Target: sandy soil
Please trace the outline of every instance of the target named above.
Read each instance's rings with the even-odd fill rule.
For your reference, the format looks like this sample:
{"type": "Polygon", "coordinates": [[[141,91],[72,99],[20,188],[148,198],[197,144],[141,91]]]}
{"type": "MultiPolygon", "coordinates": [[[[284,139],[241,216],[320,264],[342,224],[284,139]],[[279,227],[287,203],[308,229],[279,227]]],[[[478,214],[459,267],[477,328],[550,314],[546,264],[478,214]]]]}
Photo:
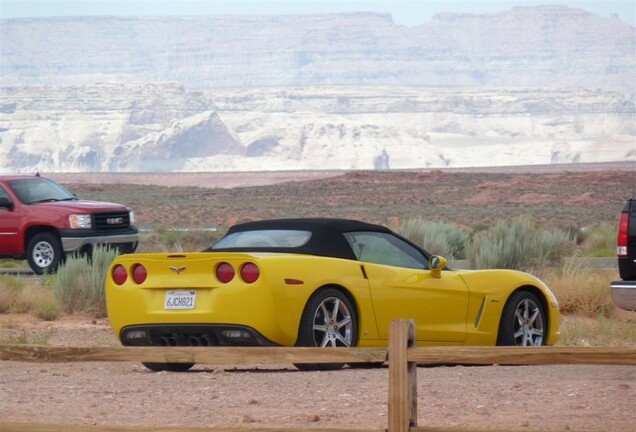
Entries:
{"type": "MultiPolygon", "coordinates": [[[[293,171],[226,172],[185,172],[163,173],[46,173],[47,176],[56,181],[67,184],[131,184],[173,186],[191,186],[215,188],[230,188],[269,185],[292,182],[316,180],[336,177],[344,175],[347,171],[338,170],[304,171],[293,171]]],[[[474,172],[512,174],[560,173],[565,172],[591,172],[609,170],[633,170],[636,165],[632,162],[612,162],[605,163],[565,164],[513,166],[439,169],[427,170],[394,170],[388,172],[443,172],[447,173],[462,172],[474,172]]]]}
{"type": "MultiPolygon", "coordinates": [[[[239,368],[201,365],[187,373],[149,372],[141,364],[106,362],[63,364],[0,361],[0,430],[2,422],[26,422],[95,425],[280,427],[317,428],[387,428],[388,369],[347,369],[331,372],[300,372],[288,364],[270,366],[254,365],[239,368]]],[[[636,431],[636,368],[619,366],[590,366],[466,367],[418,367],[418,422],[419,426],[460,428],[538,430],[636,431]]],[[[53,346],[119,346],[106,321],[85,318],[67,318],[50,323],[35,321],[32,317],[0,315],[0,341],[22,340],[31,343],[47,343],[53,346]]]]}

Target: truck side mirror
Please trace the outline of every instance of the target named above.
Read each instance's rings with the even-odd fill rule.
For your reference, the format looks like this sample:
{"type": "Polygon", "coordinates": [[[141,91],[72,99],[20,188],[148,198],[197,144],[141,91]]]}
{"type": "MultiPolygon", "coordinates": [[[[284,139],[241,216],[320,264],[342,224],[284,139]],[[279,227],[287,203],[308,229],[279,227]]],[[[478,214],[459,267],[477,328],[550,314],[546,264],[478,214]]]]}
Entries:
{"type": "Polygon", "coordinates": [[[6,197],[0,197],[0,208],[5,208],[9,210],[12,210],[14,206],[13,202],[8,198],[6,197]]]}

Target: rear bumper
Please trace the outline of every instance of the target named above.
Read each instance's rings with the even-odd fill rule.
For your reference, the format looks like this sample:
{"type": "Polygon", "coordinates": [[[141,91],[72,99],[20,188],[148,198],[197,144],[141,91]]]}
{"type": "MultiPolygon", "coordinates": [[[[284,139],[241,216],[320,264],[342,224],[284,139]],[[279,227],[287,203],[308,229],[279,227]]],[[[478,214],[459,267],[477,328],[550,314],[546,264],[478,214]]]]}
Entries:
{"type": "Polygon", "coordinates": [[[97,245],[108,245],[118,249],[123,253],[131,253],[135,251],[139,240],[139,235],[136,231],[131,233],[99,236],[77,237],[66,237],[62,236],[61,239],[63,249],[65,253],[78,252],[84,252],[88,249],[91,249],[97,245]]]}
{"type": "Polygon", "coordinates": [[[122,345],[129,346],[278,346],[254,329],[248,326],[227,324],[154,324],[150,325],[134,325],[124,327],[119,335],[122,345]]]}
{"type": "Polygon", "coordinates": [[[610,284],[613,301],[618,307],[622,309],[636,311],[636,281],[614,281],[610,284]]]}

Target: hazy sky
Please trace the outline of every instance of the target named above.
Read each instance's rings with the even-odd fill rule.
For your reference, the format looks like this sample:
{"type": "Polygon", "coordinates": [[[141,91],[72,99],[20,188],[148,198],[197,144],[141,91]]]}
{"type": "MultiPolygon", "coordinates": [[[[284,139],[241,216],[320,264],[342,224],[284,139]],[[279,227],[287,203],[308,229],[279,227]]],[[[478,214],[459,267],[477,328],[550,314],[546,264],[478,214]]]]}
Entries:
{"type": "Polygon", "coordinates": [[[604,1],[600,0],[590,1],[486,1],[482,0],[468,1],[427,1],[423,0],[399,1],[378,1],[368,0],[336,1],[332,0],[318,1],[289,0],[283,1],[257,0],[248,1],[190,0],[180,1],[152,0],[68,1],[46,0],[35,1],[25,0],[0,0],[0,18],[96,15],[134,15],[138,16],[179,15],[293,14],[331,13],[336,12],[370,11],[391,13],[396,23],[406,25],[417,25],[430,20],[435,13],[444,12],[469,13],[497,13],[515,6],[529,6],[543,4],[557,4],[581,8],[605,17],[616,14],[625,22],[636,25],[636,2],[632,0],[604,1]]]}

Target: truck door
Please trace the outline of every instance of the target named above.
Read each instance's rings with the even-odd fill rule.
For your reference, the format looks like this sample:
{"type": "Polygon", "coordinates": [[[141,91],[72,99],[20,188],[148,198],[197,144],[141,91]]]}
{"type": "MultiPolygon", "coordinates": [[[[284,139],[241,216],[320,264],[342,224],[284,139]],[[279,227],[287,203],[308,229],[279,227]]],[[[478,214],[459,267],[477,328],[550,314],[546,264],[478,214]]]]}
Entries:
{"type": "Polygon", "coordinates": [[[4,205],[0,207],[0,255],[19,255],[23,253],[23,248],[20,241],[19,230],[21,214],[19,207],[2,186],[0,186],[0,201],[5,204],[10,203],[8,206],[4,205]]]}

